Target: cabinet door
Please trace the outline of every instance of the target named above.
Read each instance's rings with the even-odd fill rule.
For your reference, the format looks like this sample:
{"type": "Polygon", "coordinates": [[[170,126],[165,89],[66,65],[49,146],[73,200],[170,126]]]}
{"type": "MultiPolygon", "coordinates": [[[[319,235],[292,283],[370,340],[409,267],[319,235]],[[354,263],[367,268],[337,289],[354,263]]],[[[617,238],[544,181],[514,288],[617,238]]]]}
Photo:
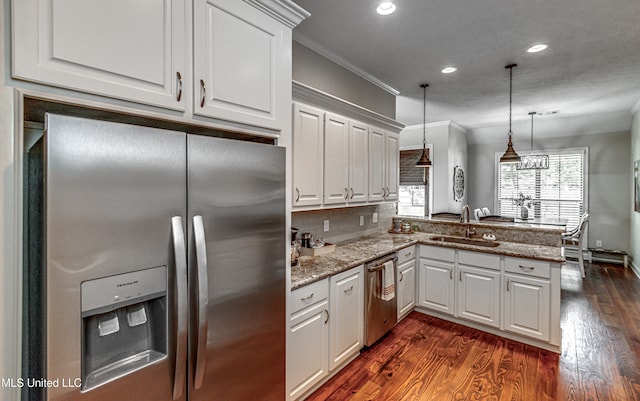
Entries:
{"type": "Polygon", "coordinates": [[[324,115],[323,111],[312,107],[294,103],[293,120],[292,158],[293,168],[293,206],[318,206],[322,204],[323,188],[323,147],[324,115]]]}
{"type": "Polygon", "coordinates": [[[385,200],[393,201],[398,199],[399,189],[399,136],[387,133],[385,140],[386,163],[385,164],[385,185],[387,192],[385,200]]]}
{"type": "Polygon", "coordinates": [[[369,142],[368,146],[369,150],[369,170],[368,174],[369,178],[368,199],[370,201],[383,201],[386,193],[385,184],[386,179],[385,174],[385,165],[386,161],[385,146],[385,132],[372,127],[369,134],[369,142]]]}
{"type": "Polygon", "coordinates": [[[349,165],[348,157],[349,141],[349,129],[348,120],[340,116],[329,113],[325,113],[324,140],[324,204],[345,204],[348,200],[349,194],[349,173],[348,169],[349,165]]]}
{"type": "Polygon", "coordinates": [[[398,290],[397,294],[398,298],[398,304],[397,302],[398,311],[397,313],[399,321],[411,311],[415,305],[415,260],[411,260],[398,267],[398,290]]]}
{"type": "Polygon", "coordinates": [[[460,265],[458,275],[457,293],[458,297],[457,310],[457,316],[466,319],[494,327],[500,327],[500,271],[479,268],[475,267],[460,265]]]}
{"type": "Polygon", "coordinates": [[[213,0],[194,0],[194,114],[234,121],[274,129],[281,129],[289,122],[280,120],[284,114],[281,108],[289,107],[290,97],[291,71],[286,65],[291,55],[284,43],[290,43],[291,32],[284,25],[243,1],[213,0]],[[276,102],[283,95],[287,101],[285,105],[276,102]]]}
{"type": "Polygon", "coordinates": [[[349,186],[350,192],[349,203],[366,202],[368,197],[368,128],[366,125],[351,121],[349,125],[349,186]]]}
{"type": "Polygon", "coordinates": [[[324,300],[291,316],[290,331],[287,346],[287,391],[291,399],[296,399],[328,375],[328,343],[329,339],[328,310],[328,300],[324,300]]]}
{"type": "Polygon", "coordinates": [[[421,259],[419,277],[420,277],[419,296],[419,304],[420,306],[435,310],[448,314],[454,315],[454,304],[455,300],[454,295],[455,288],[454,273],[454,265],[433,260],[427,259],[421,259]]]}
{"type": "Polygon", "coordinates": [[[186,67],[186,0],[157,0],[143,1],[117,0],[104,1],[98,0],[20,0],[13,2],[13,76],[17,78],[90,93],[180,110],[185,109],[182,85],[188,77],[186,67]]]}
{"type": "Polygon", "coordinates": [[[511,331],[517,333],[540,340],[545,341],[549,341],[550,307],[550,300],[549,296],[550,284],[548,280],[527,277],[504,273],[505,287],[504,308],[505,330],[511,331]]]}
{"type": "Polygon", "coordinates": [[[363,266],[356,268],[332,277],[330,291],[330,309],[331,313],[330,328],[330,370],[334,369],[358,353],[363,346],[364,324],[364,279],[363,266]]]}

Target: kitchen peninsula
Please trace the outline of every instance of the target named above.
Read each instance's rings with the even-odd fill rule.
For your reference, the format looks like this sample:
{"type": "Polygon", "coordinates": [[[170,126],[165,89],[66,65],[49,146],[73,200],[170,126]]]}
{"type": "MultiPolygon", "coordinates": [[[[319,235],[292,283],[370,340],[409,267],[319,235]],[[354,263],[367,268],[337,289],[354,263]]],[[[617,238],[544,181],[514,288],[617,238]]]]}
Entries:
{"type": "Polygon", "coordinates": [[[297,399],[311,391],[341,369],[358,355],[362,346],[363,297],[365,283],[362,279],[368,269],[363,264],[397,252],[395,287],[399,321],[412,310],[559,353],[561,348],[560,309],[560,269],[564,261],[560,238],[563,228],[526,226],[516,224],[470,223],[443,220],[411,219],[410,223],[414,232],[410,234],[382,232],[339,243],[334,252],[314,257],[301,257],[298,264],[291,269],[291,347],[288,352],[306,363],[288,362],[289,398],[297,399]],[[335,325],[340,325],[340,333],[351,333],[351,338],[335,338],[335,325]],[[338,350],[326,351],[336,341],[348,345],[338,350]],[[470,237],[464,237],[468,230],[475,234],[470,237]]]}

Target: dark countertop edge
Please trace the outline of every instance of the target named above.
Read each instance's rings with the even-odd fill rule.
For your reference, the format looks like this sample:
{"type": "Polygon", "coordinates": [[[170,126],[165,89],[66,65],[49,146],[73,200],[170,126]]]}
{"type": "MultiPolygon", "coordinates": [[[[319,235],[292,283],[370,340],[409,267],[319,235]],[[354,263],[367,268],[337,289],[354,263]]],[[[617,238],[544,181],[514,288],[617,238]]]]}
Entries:
{"type": "MultiPolygon", "coordinates": [[[[537,255],[528,255],[512,250],[502,248],[498,250],[497,247],[485,247],[472,245],[453,243],[444,243],[440,241],[434,241],[427,239],[413,239],[387,250],[379,252],[372,256],[353,262],[347,262],[333,256],[333,254],[326,254],[318,257],[335,261],[336,266],[341,265],[341,266],[317,275],[313,275],[291,282],[291,291],[297,289],[340,273],[351,269],[383,256],[414,245],[424,245],[472,251],[490,254],[513,257],[537,260],[560,264],[566,261],[564,257],[548,257],[537,255]]],[[[557,248],[555,247],[523,244],[500,241],[501,244],[507,244],[522,248],[557,248]]],[[[430,233],[414,233],[413,235],[435,235],[430,233]]],[[[348,241],[353,244],[356,241],[348,241]]]]}

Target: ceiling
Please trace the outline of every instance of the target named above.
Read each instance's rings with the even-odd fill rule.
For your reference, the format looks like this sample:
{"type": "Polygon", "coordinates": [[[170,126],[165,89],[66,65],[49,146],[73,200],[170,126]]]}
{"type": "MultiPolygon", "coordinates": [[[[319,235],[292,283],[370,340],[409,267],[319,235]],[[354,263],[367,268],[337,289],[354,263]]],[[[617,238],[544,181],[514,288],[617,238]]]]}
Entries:
{"type": "Polygon", "coordinates": [[[427,122],[451,120],[466,128],[476,142],[485,142],[476,136],[495,139],[508,133],[509,97],[509,70],[504,68],[507,64],[518,63],[513,70],[513,107],[514,137],[517,127],[527,130],[519,135],[529,137],[529,111],[558,114],[535,117],[552,130],[554,125],[543,120],[580,120],[579,126],[589,126],[588,120],[601,121],[607,118],[615,122],[614,130],[631,128],[631,110],[640,98],[640,0],[564,0],[560,1],[538,0],[394,0],[398,11],[388,16],[377,15],[375,9],[381,0],[293,0],[312,14],[293,32],[296,40],[343,61],[398,91],[396,119],[405,125],[422,124],[422,83],[427,81],[427,122]],[[546,43],[550,48],[540,53],[527,53],[526,49],[537,43],[546,43]],[[441,70],[451,64],[459,69],[453,74],[442,74],[441,70]]]}

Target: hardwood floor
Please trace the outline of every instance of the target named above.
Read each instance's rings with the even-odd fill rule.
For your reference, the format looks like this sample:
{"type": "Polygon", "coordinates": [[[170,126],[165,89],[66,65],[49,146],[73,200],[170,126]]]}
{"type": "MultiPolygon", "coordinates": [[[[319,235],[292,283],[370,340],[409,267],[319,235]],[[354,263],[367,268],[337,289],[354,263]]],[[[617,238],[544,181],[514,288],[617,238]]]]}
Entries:
{"type": "Polygon", "coordinates": [[[354,361],[309,397],[308,401],[332,400],[411,401],[485,400],[490,401],[595,400],[640,401],[640,281],[631,270],[615,265],[585,263],[587,279],[581,279],[577,265],[570,263],[562,269],[562,351],[561,355],[413,312],[376,345],[366,350],[354,361]]]}

